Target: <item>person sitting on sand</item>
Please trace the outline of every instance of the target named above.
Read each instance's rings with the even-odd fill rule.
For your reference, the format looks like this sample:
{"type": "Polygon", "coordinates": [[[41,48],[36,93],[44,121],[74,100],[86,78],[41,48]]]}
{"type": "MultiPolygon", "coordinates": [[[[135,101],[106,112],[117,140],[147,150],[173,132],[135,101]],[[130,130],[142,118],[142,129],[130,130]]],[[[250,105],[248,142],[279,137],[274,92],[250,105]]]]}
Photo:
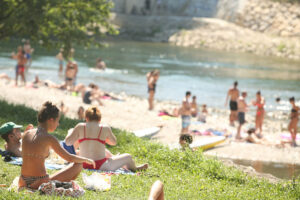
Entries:
{"type": "Polygon", "coordinates": [[[38,125],[37,129],[32,129],[24,133],[22,140],[22,153],[23,163],[21,169],[21,175],[19,179],[19,188],[25,187],[31,189],[36,189],[43,183],[48,182],[51,180],[57,180],[63,182],[67,182],[73,180],[78,176],[82,169],[82,163],[87,163],[95,166],[95,162],[91,159],[78,156],[70,154],[61,147],[58,140],[53,136],[48,133],[50,132],[54,132],[59,124],[59,109],[54,105],[50,101],[46,101],[38,113],[38,125]],[[65,168],[57,172],[50,176],[47,174],[45,166],[45,160],[49,155],[49,149],[53,149],[55,153],[56,153],[64,159],[71,163],[65,168]]]}
{"type": "Polygon", "coordinates": [[[236,139],[241,139],[241,133],[240,135],[242,125],[246,122],[245,119],[245,113],[247,110],[247,105],[245,99],[247,95],[247,93],[246,92],[242,92],[242,95],[239,97],[238,102],[238,117],[239,125],[237,130],[236,139]]]}
{"type": "Polygon", "coordinates": [[[255,129],[260,131],[258,133],[256,132],[257,136],[260,138],[262,138],[262,127],[264,119],[265,111],[264,109],[265,101],[264,97],[261,96],[261,92],[259,90],[256,94],[256,99],[253,103],[254,106],[257,106],[256,116],[255,123],[255,129]]]}
{"type": "Polygon", "coordinates": [[[103,62],[101,58],[98,58],[96,64],[95,68],[97,69],[104,70],[106,69],[106,65],[104,61],[103,62]]]}
{"type": "Polygon", "coordinates": [[[0,75],[0,79],[4,79],[8,81],[12,80],[11,79],[6,73],[1,73],[0,75]]]}
{"type": "Polygon", "coordinates": [[[297,128],[299,117],[299,112],[300,108],[295,104],[295,98],[293,97],[292,96],[289,100],[292,106],[290,117],[290,122],[288,126],[288,130],[290,131],[292,139],[292,146],[295,147],[297,146],[296,140],[297,130],[298,126],[297,128]]]}
{"type": "Polygon", "coordinates": [[[205,123],[206,123],[206,118],[208,114],[207,108],[206,104],[203,104],[202,106],[202,110],[200,114],[199,115],[197,120],[202,122],[205,123]]]}
{"type": "Polygon", "coordinates": [[[83,167],[87,169],[98,169],[106,171],[111,171],[116,170],[124,166],[125,168],[133,171],[140,170],[148,168],[148,164],[144,164],[137,167],[131,155],[127,154],[116,155],[109,158],[107,158],[105,148],[105,144],[114,145],[117,143],[115,135],[112,132],[110,127],[106,125],[100,124],[101,119],[101,115],[100,111],[96,106],[92,106],[86,110],[85,114],[86,118],[86,123],[81,123],[77,124],[73,130],[69,132],[65,139],[66,145],[73,145],[77,140],[79,143],[79,155],[95,160],[97,166],[93,166],[87,163],[83,163],[83,167]]]}
{"type": "Polygon", "coordinates": [[[22,79],[22,80],[24,84],[24,86],[26,85],[25,72],[25,66],[27,62],[27,59],[25,55],[25,51],[23,50],[21,46],[19,46],[18,49],[18,53],[16,54],[13,52],[11,56],[12,58],[17,60],[16,73],[15,84],[17,87],[18,83],[18,78],[20,74],[22,79]]]}
{"type": "Polygon", "coordinates": [[[85,119],[85,115],[83,106],[80,106],[78,109],[77,113],[78,115],[78,119],[82,121],[86,120],[85,119]]]}
{"type": "Polygon", "coordinates": [[[99,104],[99,105],[103,106],[104,105],[101,100],[101,94],[99,93],[98,86],[92,83],[90,85],[89,83],[87,90],[85,87],[82,91],[82,98],[84,103],[87,104],[91,104],[94,100],[98,102],[99,104]]]}
{"type": "Polygon", "coordinates": [[[191,113],[192,117],[197,117],[198,113],[198,107],[196,99],[198,97],[194,96],[192,97],[191,108],[191,113]]]}
{"type": "Polygon", "coordinates": [[[182,105],[180,109],[180,112],[182,120],[182,125],[181,134],[187,133],[189,132],[189,128],[191,121],[191,106],[189,101],[190,95],[191,97],[191,92],[189,91],[187,91],[185,97],[182,102],[182,105]]]}
{"type": "MultiPolygon", "coordinates": [[[[0,127],[0,134],[2,138],[6,141],[5,148],[6,151],[10,152],[12,156],[19,157],[21,157],[21,138],[22,134],[21,133],[20,128],[22,128],[22,125],[18,125],[13,122],[7,122],[0,127]]],[[[33,124],[29,124],[26,129],[25,131],[29,130],[29,129],[33,128],[33,124]]]]}
{"type": "Polygon", "coordinates": [[[160,74],[159,70],[154,70],[152,71],[148,73],[147,72],[146,78],[147,76],[148,91],[149,95],[148,99],[149,105],[149,110],[153,110],[154,106],[153,101],[154,101],[154,97],[156,88],[156,82],[158,81],[159,75],[160,74]]]}
{"type": "Polygon", "coordinates": [[[235,81],[234,84],[233,88],[229,89],[227,94],[226,99],[225,106],[227,105],[229,97],[230,97],[230,103],[229,101],[230,110],[230,114],[229,119],[231,127],[232,126],[234,126],[234,121],[237,120],[238,117],[237,116],[238,106],[237,101],[239,97],[239,90],[237,89],[238,83],[239,82],[235,81]]]}

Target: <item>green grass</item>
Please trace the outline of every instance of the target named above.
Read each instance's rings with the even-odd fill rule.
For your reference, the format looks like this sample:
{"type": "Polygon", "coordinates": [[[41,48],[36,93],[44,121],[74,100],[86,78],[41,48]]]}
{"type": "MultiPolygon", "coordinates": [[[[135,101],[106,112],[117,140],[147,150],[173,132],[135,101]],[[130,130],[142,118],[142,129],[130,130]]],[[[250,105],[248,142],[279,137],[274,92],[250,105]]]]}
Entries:
{"type": "MultiPolygon", "coordinates": [[[[280,182],[282,183],[272,184],[265,180],[259,180],[255,178],[246,176],[244,173],[234,168],[227,167],[217,160],[206,158],[201,151],[192,152],[190,151],[180,151],[176,150],[172,151],[165,147],[137,137],[130,133],[116,129],[112,129],[118,139],[118,145],[114,147],[108,148],[114,153],[128,153],[132,154],[137,163],[149,162],[150,167],[147,171],[142,173],[138,176],[124,175],[116,176],[112,176],[112,187],[110,191],[102,192],[87,191],[82,199],[147,199],[151,185],[154,181],[158,179],[164,182],[166,199],[300,199],[300,193],[299,180],[280,182]]],[[[14,106],[0,100],[0,124],[8,121],[12,121],[25,126],[29,123],[36,125],[36,111],[19,105],[14,106]]],[[[0,183],[10,185],[15,177],[20,174],[20,167],[7,164],[0,159],[0,183]]],[[[4,188],[0,188],[0,199],[46,199],[46,197],[35,194],[15,193],[9,192],[4,188]]],[[[58,139],[64,139],[68,129],[75,125],[79,121],[63,118],[55,134],[58,139]]],[[[77,180],[83,186],[81,175],[77,180]]],[[[1,140],[0,145],[3,148],[3,140],[1,140]]],[[[49,171],[50,175],[54,171],[49,171]]]]}

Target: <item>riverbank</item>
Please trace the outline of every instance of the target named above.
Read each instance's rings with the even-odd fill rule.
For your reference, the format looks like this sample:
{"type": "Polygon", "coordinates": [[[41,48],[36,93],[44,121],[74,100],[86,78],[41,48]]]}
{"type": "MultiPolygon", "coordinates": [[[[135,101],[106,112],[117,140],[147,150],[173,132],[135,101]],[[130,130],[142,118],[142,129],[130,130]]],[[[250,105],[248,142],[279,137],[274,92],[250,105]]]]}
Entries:
{"type": "MultiPolygon", "coordinates": [[[[228,111],[220,109],[208,108],[209,114],[207,118],[207,123],[203,124],[195,123],[190,126],[191,130],[197,130],[201,132],[211,129],[223,132],[234,135],[224,143],[216,148],[205,152],[206,155],[212,155],[221,158],[225,158],[245,160],[250,160],[281,163],[300,164],[300,147],[292,148],[287,144],[285,148],[281,148],[274,146],[280,139],[280,134],[286,132],[285,128],[288,122],[288,116],[281,112],[268,113],[264,123],[264,134],[266,138],[274,144],[272,145],[249,144],[242,142],[238,142],[233,139],[236,132],[236,128],[228,126],[228,111]]],[[[127,131],[131,131],[149,128],[155,126],[162,126],[160,132],[152,138],[152,140],[166,145],[174,144],[178,142],[181,126],[181,118],[162,118],[158,116],[159,110],[165,109],[170,111],[174,108],[179,107],[178,102],[156,102],[154,111],[148,111],[148,100],[122,94],[112,94],[125,100],[123,101],[103,100],[104,106],[100,107],[103,118],[102,122],[116,128],[123,129],[127,131]]],[[[71,118],[77,118],[77,111],[80,105],[87,109],[89,105],[84,104],[79,96],[71,96],[68,92],[46,87],[33,88],[31,87],[15,87],[12,80],[9,84],[2,80],[0,83],[0,98],[8,102],[16,104],[23,104],[28,107],[38,110],[43,102],[49,100],[59,105],[62,101],[69,110],[65,115],[71,118]]],[[[250,125],[254,125],[254,117],[250,113],[247,116],[248,123],[244,126],[244,132],[250,125]]],[[[201,140],[202,136],[195,135],[193,140],[201,140]]]]}
{"type": "MultiPolygon", "coordinates": [[[[135,175],[111,175],[111,189],[105,192],[85,189],[84,199],[99,199],[100,195],[102,199],[144,199],[148,196],[151,185],[158,179],[164,183],[164,191],[166,199],[258,199],[298,199],[300,192],[299,183],[299,179],[293,180],[281,180],[275,183],[271,182],[266,179],[262,180],[252,176],[249,176],[233,167],[228,167],[218,160],[209,158],[201,153],[201,151],[172,151],[160,144],[156,144],[150,141],[138,138],[128,132],[117,129],[113,129],[119,145],[106,147],[114,154],[121,153],[130,153],[137,163],[149,163],[149,168],[145,171],[140,172],[135,175]]],[[[15,192],[8,191],[7,188],[20,173],[20,166],[12,165],[7,163],[0,159],[0,181],[1,183],[0,194],[3,199],[48,199],[50,198],[37,192],[33,193],[28,193],[27,191],[15,192]]],[[[0,100],[0,123],[2,124],[8,120],[12,120],[24,126],[36,120],[37,111],[24,106],[15,106],[0,100]]],[[[60,140],[64,139],[66,133],[69,127],[77,125],[78,121],[67,118],[62,118],[54,134],[60,140]]],[[[83,170],[76,180],[80,186],[84,187],[83,178],[85,174],[90,175],[94,172],[83,170]]],[[[51,174],[55,173],[55,170],[47,170],[47,173],[51,174]]],[[[2,146],[4,142],[0,139],[0,145],[2,146]]]]}
{"type": "Polygon", "coordinates": [[[199,48],[204,48],[232,52],[246,52],[258,55],[271,56],[300,60],[300,37],[282,37],[266,33],[256,32],[250,29],[242,27],[227,21],[215,18],[184,17],[174,16],[147,16],[118,14],[114,13],[111,18],[112,23],[120,29],[120,35],[118,37],[155,42],[167,42],[179,46],[199,48]]]}

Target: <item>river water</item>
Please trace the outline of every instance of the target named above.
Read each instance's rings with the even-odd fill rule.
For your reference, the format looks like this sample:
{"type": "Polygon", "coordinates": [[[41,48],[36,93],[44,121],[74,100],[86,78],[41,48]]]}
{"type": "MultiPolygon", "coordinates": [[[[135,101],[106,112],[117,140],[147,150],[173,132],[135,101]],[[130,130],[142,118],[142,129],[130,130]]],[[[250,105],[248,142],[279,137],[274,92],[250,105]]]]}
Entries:
{"type": "MultiPolygon", "coordinates": [[[[277,109],[288,110],[290,106],[287,100],[290,96],[295,96],[297,100],[300,100],[300,62],[292,61],[270,57],[261,57],[243,53],[233,53],[213,51],[203,49],[185,48],[166,44],[125,41],[111,41],[106,43],[107,47],[86,49],[84,48],[76,48],[75,55],[75,59],[79,65],[79,71],[77,82],[87,83],[94,82],[98,84],[102,89],[117,93],[124,92],[128,94],[143,97],[147,97],[146,79],[145,75],[149,70],[158,69],[162,72],[157,85],[156,98],[160,100],[172,100],[179,101],[183,98],[185,91],[189,90],[198,97],[198,103],[202,104],[205,103],[209,106],[223,108],[227,91],[235,80],[239,81],[239,86],[240,90],[247,91],[249,99],[254,99],[256,91],[260,90],[265,97],[267,104],[266,108],[270,110],[277,109]],[[104,72],[92,70],[98,57],[101,57],[106,63],[109,69],[104,72]],[[275,97],[281,97],[282,101],[280,105],[275,103],[275,97]]],[[[34,45],[35,51],[33,55],[33,59],[32,66],[27,75],[28,79],[32,80],[35,75],[39,75],[41,79],[49,79],[55,82],[63,82],[63,77],[58,75],[58,62],[55,58],[57,51],[49,51],[34,45]]],[[[11,52],[16,50],[18,42],[2,43],[0,45],[0,72],[8,73],[12,77],[14,77],[14,68],[16,61],[9,58],[11,52]]]]}

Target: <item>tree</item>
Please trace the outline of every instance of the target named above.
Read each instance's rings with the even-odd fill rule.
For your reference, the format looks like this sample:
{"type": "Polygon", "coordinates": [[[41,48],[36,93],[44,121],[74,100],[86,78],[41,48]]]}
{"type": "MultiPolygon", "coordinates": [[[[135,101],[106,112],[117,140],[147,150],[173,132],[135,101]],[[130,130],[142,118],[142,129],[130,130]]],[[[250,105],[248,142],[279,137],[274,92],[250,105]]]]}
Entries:
{"type": "Polygon", "coordinates": [[[34,41],[39,41],[44,46],[50,48],[58,48],[63,46],[66,51],[65,52],[69,51],[73,44],[77,44],[87,46],[92,45],[99,45],[98,39],[106,34],[116,34],[117,32],[109,22],[110,9],[114,6],[110,0],[26,0],[0,0],[0,40],[5,39],[9,39],[13,37],[21,37],[30,39],[34,41]]]}

